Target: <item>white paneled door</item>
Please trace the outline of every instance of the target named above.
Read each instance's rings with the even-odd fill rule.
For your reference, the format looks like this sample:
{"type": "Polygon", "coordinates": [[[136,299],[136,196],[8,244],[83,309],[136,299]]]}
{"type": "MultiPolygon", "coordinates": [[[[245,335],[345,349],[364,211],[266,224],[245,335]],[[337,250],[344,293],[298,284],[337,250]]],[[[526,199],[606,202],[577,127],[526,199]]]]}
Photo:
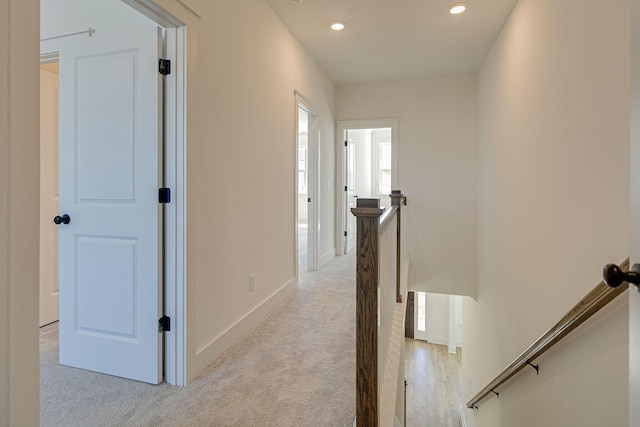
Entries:
{"type": "Polygon", "coordinates": [[[161,263],[162,219],[158,196],[161,179],[161,76],[158,71],[161,43],[160,29],[148,32],[69,38],[59,53],[60,71],[60,217],[69,216],[69,223],[60,223],[60,363],[71,366],[156,384],[162,381],[162,338],[158,325],[162,309],[161,263]]]}

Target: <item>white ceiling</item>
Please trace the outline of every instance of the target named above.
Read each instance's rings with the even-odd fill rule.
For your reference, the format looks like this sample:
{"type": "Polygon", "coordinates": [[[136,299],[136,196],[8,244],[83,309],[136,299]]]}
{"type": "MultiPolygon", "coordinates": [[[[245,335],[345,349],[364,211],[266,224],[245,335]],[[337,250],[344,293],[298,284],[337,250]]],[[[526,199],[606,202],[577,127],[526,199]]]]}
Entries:
{"type": "Polygon", "coordinates": [[[449,15],[447,6],[460,0],[303,0],[299,3],[294,0],[266,0],[290,30],[337,85],[472,73],[478,70],[517,0],[465,0],[468,6],[467,11],[461,15],[449,15]],[[335,32],[329,29],[330,23],[336,20],[346,21],[347,27],[341,32],[335,32]]]}

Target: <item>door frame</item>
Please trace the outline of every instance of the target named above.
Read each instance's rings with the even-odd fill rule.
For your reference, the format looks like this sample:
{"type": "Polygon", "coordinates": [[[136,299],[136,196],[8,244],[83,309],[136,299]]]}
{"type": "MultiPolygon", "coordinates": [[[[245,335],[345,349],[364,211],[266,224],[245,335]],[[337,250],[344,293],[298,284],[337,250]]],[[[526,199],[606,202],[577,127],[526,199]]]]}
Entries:
{"type": "MultiPolygon", "coordinates": [[[[187,25],[166,11],[147,0],[121,0],[125,3],[155,22],[165,30],[165,56],[172,61],[171,74],[165,77],[164,90],[164,143],[165,147],[164,172],[164,186],[172,189],[172,201],[165,205],[164,226],[164,313],[172,319],[172,330],[164,334],[164,356],[163,360],[165,381],[170,384],[184,386],[188,380],[187,374],[186,285],[186,124],[187,111],[186,88],[187,81],[186,58],[186,39],[187,25]]],[[[48,59],[58,54],[47,47],[47,42],[41,42],[41,58],[48,59]]]]}
{"type": "Polygon", "coordinates": [[[336,242],[341,242],[341,244],[336,244],[336,256],[345,255],[344,232],[347,226],[344,212],[346,208],[344,194],[344,188],[346,184],[345,167],[347,159],[345,158],[346,154],[344,148],[345,135],[348,130],[363,129],[391,128],[392,160],[391,185],[393,190],[399,187],[398,174],[399,118],[392,118],[388,119],[372,119],[362,120],[336,121],[336,180],[340,184],[335,186],[336,190],[336,225],[335,236],[336,242]]]}
{"type": "MultiPolygon", "coordinates": [[[[165,156],[164,186],[172,189],[172,202],[165,205],[165,256],[164,287],[165,291],[164,306],[165,314],[172,319],[171,331],[165,334],[164,359],[165,381],[173,385],[186,386],[188,381],[187,366],[187,330],[186,253],[187,219],[186,211],[187,171],[187,32],[189,24],[166,9],[162,8],[150,0],[121,0],[154,21],[166,30],[165,54],[172,62],[172,73],[165,78],[165,112],[164,116],[165,156]]],[[[196,43],[195,34],[190,33],[191,43],[196,43]]],[[[187,14],[191,19],[197,18],[189,10],[187,14]]],[[[195,66],[191,65],[190,73],[195,71],[195,66]]]]}
{"type": "Polygon", "coordinates": [[[319,267],[318,243],[319,213],[319,197],[320,191],[319,187],[320,155],[320,137],[319,132],[320,110],[314,103],[296,89],[294,93],[295,101],[295,140],[294,157],[295,187],[294,196],[295,214],[295,248],[294,252],[295,262],[295,276],[299,278],[298,255],[298,163],[298,130],[299,108],[306,110],[312,120],[309,127],[308,136],[307,165],[308,197],[311,201],[308,205],[307,217],[308,229],[307,254],[307,271],[316,271],[319,267]]]}
{"type": "MultiPolygon", "coordinates": [[[[640,262],[640,222],[637,217],[640,212],[640,93],[640,0],[630,0],[630,41],[631,51],[630,65],[631,69],[630,106],[630,214],[631,221],[630,228],[630,265],[640,262]]],[[[640,354],[640,294],[630,289],[628,293],[629,303],[629,420],[629,426],[636,426],[640,421],[640,408],[635,403],[640,396],[640,367],[635,362],[640,354]]]]}
{"type": "MultiPolygon", "coordinates": [[[[349,206],[349,193],[353,192],[352,198],[356,199],[358,197],[356,193],[355,182],[355,141],[349,137],[347,129],[344,133],[344,145],[342,148],[343,152],[344,166],[342,170],[343,180],[343,202],[345,206],[349,206]],[[350,157],[349,156],[350,150],[352,150],[353,162],[353,171],[349,170],[350,157]],[[352,172],[354,175],[353,189],[350,189],[349,181],[349,176],[352,172]]],[[[344,234],[342,241],[343,249],[343,253],[347,253],[350,251],[349,246],[349,213],[346,212],[347,208],[345,208],[342,215],[344,226],[343,228],[344,234]]],[[[357,221],[353,216],[352,220],[354,247],[357,233],[357,221]]],[[[357,203],[357,200],[353,200],[357,203]]]]}

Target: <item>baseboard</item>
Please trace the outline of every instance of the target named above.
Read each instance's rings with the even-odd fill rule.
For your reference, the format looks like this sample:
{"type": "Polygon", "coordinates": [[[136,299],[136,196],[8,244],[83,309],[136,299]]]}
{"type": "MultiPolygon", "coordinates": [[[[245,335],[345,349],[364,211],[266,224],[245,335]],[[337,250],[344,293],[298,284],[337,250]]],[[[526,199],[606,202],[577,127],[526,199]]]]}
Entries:
{"type": "Polygon", "coordinates": [[[449,343],[447,339],[437,337],[433,338],[430,338],[426,340],[431,344],[447,346],[447,348],[449,343]]]}
{"type": "Polygon", "coordinates": [[[196,352],[195,363],[195,371],[190,371],[195,373],[189,381],[197,376],[229,348],[256,326],[272,311],[280,304],[297,288],[298,284],[297,278],[293,278],[277,290],[244,316],[211,341],[196,352]]]}
{"type": "Polygon", "coordinates": [[[319,264],[319,268],[323,267],[330,261],[335,257],[336,252],[336,248],[333,248],[320,257],[319,264]]]}

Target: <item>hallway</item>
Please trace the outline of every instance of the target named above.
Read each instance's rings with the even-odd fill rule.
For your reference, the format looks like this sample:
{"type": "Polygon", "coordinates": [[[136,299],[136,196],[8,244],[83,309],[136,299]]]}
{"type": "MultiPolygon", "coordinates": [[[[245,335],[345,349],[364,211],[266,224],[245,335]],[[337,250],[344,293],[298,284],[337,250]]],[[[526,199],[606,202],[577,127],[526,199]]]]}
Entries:
{"type": "Polygon", "coordinates": [[[353,254],[333,259],[322,271],[302,274],[298,289],[257,327],[233,346],[187,387],[175,387],[164,384],[156,386],[58,365],[58,340],[57,323],[41,330],[40,343],[41,426],[45,427],[62,426],[251,426],[351,426],[355,412],[355,259],[353,254]]]}
{"type": "MultiPolygon", "coordinates": [[[[300,285],[296,291],[255,329],[236,344],[187,387],[174,387],[163,383],[157,386],[58,365],[58,336],[57,323],[41,328],[40,337],[41,427],[73,426],[265,426],[322,426],[348,427],[352,426],[355,404],[355,250],[349,255],[335,258],[321,271],[301,274],[300,285]]],[[[460,398],[459,376],[461,353],[450,355],[445,347],[406,338],[407,427],[459,427],[456,403],[460,398]]]]}

